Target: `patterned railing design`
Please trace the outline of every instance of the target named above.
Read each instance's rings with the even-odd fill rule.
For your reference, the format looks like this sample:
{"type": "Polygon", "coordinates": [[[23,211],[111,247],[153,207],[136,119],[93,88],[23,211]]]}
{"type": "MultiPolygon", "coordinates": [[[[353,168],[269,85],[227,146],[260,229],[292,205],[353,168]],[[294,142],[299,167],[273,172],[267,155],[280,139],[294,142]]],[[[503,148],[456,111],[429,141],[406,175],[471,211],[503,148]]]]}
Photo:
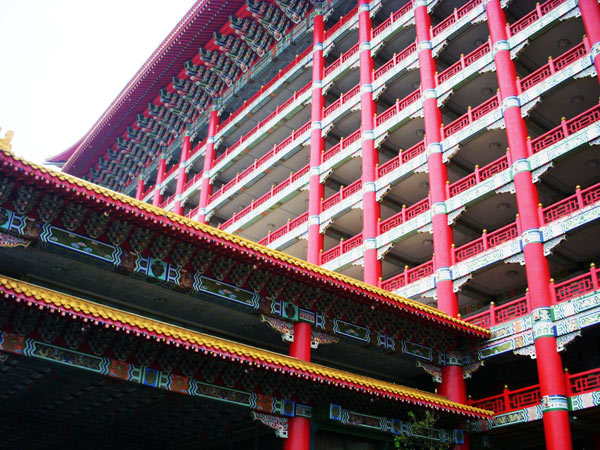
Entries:
{"type": "MultiPolygon", "coordinates": [[[[589,47],[585,41],[579,45],[569,50],[554,61],[550,60],[547,66],[553,65],[552,71],[544,72],[545,76],[538,76],[532,77],[535,73],[521,80],[522,91],[538,83],[580,58],[589,47]]],[[[469,109],[467,113],[450,124],[443,127],[442,133],[445,138],[459,131],[498,107],[500,103],[499,94],[473,109],[469,109]]],[[[302,89],[294,94],[293,98],[282,105],[228,149],[215,161],[215,166],[237,149],[244,141],[261,128],[293,101],[309,89],[311,84],[307,83],[302,89]]],[[[453,71],[458,71],[490,52],[490,45],[489,40],[466,56],[462,56],[457,63],[444,71],[438,77],[442,82],[454,75],[453,71]]],[[[417,89],[402,100],[398,100],[393,106],[376,117],[376,126],[381,125],[421,98],[421,91],[417,89]]],[[[359,93],[358,84],[338,100],[324,110],[324,118],[359,93]]],[[[394,64],[383,70],[385,66],[375,71],[375,79],[380,76],[400,61],[417,50],[414,42],[391,60],[394,64]]],[[[242,177],[236,176],[232,181],[216,192],[208,199],[210,203],[235,185],[242,177]]],[[[308,121],[301,129],[295,132],[283,142],[277,146],[283,148],[311,127],[308,121]]],[[[454,13],[459,19],[479,4],[482,0],[473,0],[454,13]]],[[[564,1],[549,0],[542,6],[541,11],[545,14],[564,1]]],[[[340,64],[348,59],[358,51],[358,46],[354,46],[339,58],[340,64]]],[[[324,154],[323,162],[343,149],[336,146],[324,154]]],[[[352,138],[360,139],[360,130],[357,131],[348,137],[348,141],[352,138]]],[[[326,70],[334,70],[335,61],[326,70]]],[[[354,143],[346,141],[346,146],[354,143]]],[[[268,153],[267,159],[274,155],[268,153]]],[[[251,173],[256,168],[247,171],[251,173]]]]}
{"type": "Polygon", "coordinates": [[[288,220],[287,224],[279,229],[272,233],[271,232],[264,238],[257,243],[267,245],[285,235],[294,229],[307,222],[308,222],[308,211],[293,220],[288,220]]]}
{"type": "Polygon", "coordinates": [[[270,199],[301,178],[309,172],[309,166],[305,165],[302,169],[295,173],[293,173],[285,180],[278,185],[272,186],[271,190],[256,200],[252,201],[252,203],[238,213],[234,213],[232,217],[217,228],[226,229],[231,225],[262,205],[270,199]]]}
{"type": "Polygon", "coordinates": [[[429,197],[422,200],[407,208],[404,204],[402,210],[398,213],[387,219],[379,223],[379,234],[384,233],[427,211],[430,207],[429,197]]]}
{"type": "MultiPolygon", "coordinates": [[[[539,152],[561,140],[600,120],[600,104],[569,120],[563,120],[560,125],[535,139],[527,141],[531,154],[539,152]]],[[[510,167],[509,155],[505,155],[480,169],[477,165],[473,173],[447,187],[449,198],[459,194],[485,180],[510,167]]],[[[499,105],[498,96],[495,96],[473,109],[469,108],[468,113],[442,129],[446,138],[450,136],[449,129],[455,128],[454,132],[458,131],[491,111],[499,105]],[[453,124],[460,122],[461,126],[457,127],[453,124]]],[[[402,211],[380,223],[380,234],[389,231],[428,209],[428,201],[425,199],[420,202],[402,211]],[[427,207],[424,206],[427,201],[427,207]]],[[[423,140],[395,157],[378,167],[378,177],[382,177],[396,169],[408,161],[425,151],[425,146],[423,140]]],[[[360,129],[323,154],[323,161],[327,160],[360,138],[360,129]]],[[[323,211],[337,203],[341,200],[334,201],[327,198],[323,206],[323,211]]],[[[564,54],[572,54],[574,49],[570,49],[564,54]]],[[[490,237],[494,243],[494,237],[490,237]]],[[[561,59],[563,55],[556,59],[561,59]]]]}
{"type": "MultiPolygon", "coordinates": [[[[460,247],[452,249],[452,263],[455,264],[520,236],[522,231],[518,220],[489,234],[484,230],[483,236],[460,247]]],[[[554,204],[546,208],[539,208],[540,219],[542,224],[546,224],[558,219],[597,202],[600,198],[600,183],[583,190],[578,189],[575,195],[554,204]]],[[[381,287],[390,291],[400,288],[411,282],[426,276],[425,275],[413,280],[408,280],[405,276],[406,271],[387,280],[383,281],[381,287]]],[[[433,261],[429,261],[424,264],[430,264],[433,268],[433,261]]]]}
{"type": "MultiPolygon", "coordinates": [[[[469,399],[468,404],[475,407],[493,410],[496,415],[528,407],[539,405],[541,401],[541,395],[539,383],[535,385],[515,390],[509,390],[506,385],[502,394],[497,395],[475,400],[469,399]]],[[[567,391],[567,397],[593,392],[600,390],[600,368],[587,371],[574,374],[570,374],[567,370],[564,374],[567,391]]]]}
{"type": "Polygon", "coordinates": [[[342,241],[336,246],[320,254],[320,264],[324,264],[328,262],[333,260],[338,257],[342,254],[346,253],[362,245],[363,241],[362,237],[362,233],[360,233],[346,241],[342,241]]]}
{"type": "Polygon", "coordinates": [[[434,37],[438,35],[443,31],[455,23],[477,6],[483,3],[483,0],[472,0],[458,9],[455,9],[453,13],[437,25],[432,29],[432,34],[434,37]]]}
{"type": "Polygon", "coordinates": [[[326,199],[322,201],[322,210],[325,210],[337,204],[343,200],[358,192],[362,189],[362,183],[360,178],[347,187],[343,187],[336,193],[332,195],[326,199]]]}
{"type": "MultiPolygon", "coordinates": [[[[488,310],[464,318],[464,320],[473,324],[488,328],[501,323],[516,319],[531,312],[531,304],[528,292],[526,295],[501,305],[496,305],[492,302],[488,310]]],[[[554,303],[566,301],[600,289],[599,280],[600,270],[592,264],[589,272],[557,284],[551,281],[551,294],[554,303]]]]}

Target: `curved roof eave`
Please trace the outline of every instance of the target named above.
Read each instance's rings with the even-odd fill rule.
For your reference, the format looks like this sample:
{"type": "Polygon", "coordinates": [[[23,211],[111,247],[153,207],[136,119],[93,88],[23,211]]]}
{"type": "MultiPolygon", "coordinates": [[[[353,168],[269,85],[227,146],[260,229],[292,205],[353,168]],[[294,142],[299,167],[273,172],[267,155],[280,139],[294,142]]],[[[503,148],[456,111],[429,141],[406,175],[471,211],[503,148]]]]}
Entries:
{"type": "Polygon", "coordinates": [[[16,171],[20,177],[28,176],[44,184],[45,189],[57,189],[64,193],[75,192],[77,196],[92,198],[99,204],[103,203],[105,207],[110,208],[116,215],[125,214],[133,214],[146,221],[149,225],[161,229],[168,227],[174,232],[191,235],[200,240],[209,241],[224,248],[233,253],[251,253],[257,262],[263,260],[273,267],[280,267],[292,270],[300,277],[306,279],[317,278],[339,292],[351,291],[356,295],[368,297],[374,301],[391,308],[402,310],[436,323],[448,330],[452,329],[459,333],[480,338],[489,338],[491,331],[450,316],[437,309],[392,293],[336,272],[331,271],[278,251],[269,248],[240,237],[156,207],[130,197],[77,178],[65,173],[59,172],[28,161],[5,150],[0,150],[0,159],[4,162],[2,171],[16,171]]]}
{"type": "Polygon", "coordinates": [[[106,149],[106,145],[125,132],[127,128],[135,119],[158,94],[160,89],[168,85],[173,77],[181,70],[185,61],[194,57],[200,48],[210,40],[214,31],[218,31],[228,20],[229,16],[234,13],[244,4],[244,0],[197,0],[196,2],[128,83],[94,125],[79,142],[69,149],[53,157],[49,158],[49,162],[64,162],[60,160],[69,157],[63,168],[64,172],[79,176],[84,175],[106,149]]]}

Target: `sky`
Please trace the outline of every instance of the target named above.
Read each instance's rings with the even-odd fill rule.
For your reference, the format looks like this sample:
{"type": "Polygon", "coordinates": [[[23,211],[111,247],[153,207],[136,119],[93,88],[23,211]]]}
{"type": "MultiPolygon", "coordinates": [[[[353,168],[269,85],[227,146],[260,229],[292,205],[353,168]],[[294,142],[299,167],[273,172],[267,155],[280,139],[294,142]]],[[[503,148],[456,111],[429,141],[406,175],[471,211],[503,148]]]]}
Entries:
{"type": "Polygon", "coordinates": [[[39,162],[70,147],[88,131],[146,60],[194,3],[193,0],[0,0],[0,128],[0,137],[4,137],[7,130],[13,130],[12,151],[32,161],[39,162]]]}

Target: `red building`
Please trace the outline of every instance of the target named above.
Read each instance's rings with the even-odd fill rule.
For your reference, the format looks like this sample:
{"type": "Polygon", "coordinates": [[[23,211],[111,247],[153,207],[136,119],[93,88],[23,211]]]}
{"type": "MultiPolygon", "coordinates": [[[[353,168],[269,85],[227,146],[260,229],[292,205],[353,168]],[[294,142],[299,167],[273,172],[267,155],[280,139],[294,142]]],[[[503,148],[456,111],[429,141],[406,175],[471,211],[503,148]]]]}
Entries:
{"type": "MultiPolygon", "coordinates": [[[[372,351],[366,360],[372,369],[351,358],[353,350],[310,350],[316,323],[297,319],[284,321],[292,358],[348,365],[353,373],[376,373],[379,378],[437,391],[452,402],[494,410],[495,417],[468,425],[473,444],[496,448],[599,448],[600,360],[598,333],[600,302],[598,271],[593,264],[600,253],[600,154],[600,85],[600,6],[596,0],[501,1],[497,0],[330,1],[205,1],[197,2],[91,129],[74,147],[49,160],[68,173],[174,213],[207,224],[388,291],[438,308],[446,314],[492,330],[491,337],[475,347],[461,347],[461,354],[418,363],[419,368],[378,367],[372,351]]],[[[291,416],[285,448],[309,449],[310,419],[291,416]]],[[[401,335],[382,324],[375,343],[364,337],[362,343],[394,355],[401,335]]],[[[362,325],[363,318],[337,310],[335,318],[362,325]]],[[[350,338],[333,326],[331,336],[350,338]]]]}

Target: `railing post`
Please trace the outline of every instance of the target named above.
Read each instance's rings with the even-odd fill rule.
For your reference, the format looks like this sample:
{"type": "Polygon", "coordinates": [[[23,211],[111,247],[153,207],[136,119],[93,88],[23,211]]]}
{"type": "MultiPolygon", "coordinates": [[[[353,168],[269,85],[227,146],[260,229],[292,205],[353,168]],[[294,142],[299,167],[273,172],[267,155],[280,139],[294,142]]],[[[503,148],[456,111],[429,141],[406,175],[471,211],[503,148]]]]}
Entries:
{"type": "Polygon", "coordinates": [[[545,220],[544,215],[542,203],[538,203],[538,207],[537,210],[539,222],[541,225],[545,224],[545,220]]]}
{"type": "Polygon", "coordinates": [[[477,183],[481,182],[480,169],[479,165],[475,165],[475,178],[477,183]]]}
{"type": "Polygon", "coordinates": [[[451,246],[451,261],[452,265],[455,265],[456,263],[456,248],[454,243],[452,243],[451,246]]]}
{"type": "Polygon", "coordinates": [[[465,64],[465,60],[464,55],[465,54],[461,53],[460,58],[460,64],[462,69],[465,69],[466,68],[465,64]]]}
{"type": "Polygon", "coordinates": [[[585,206],[583,196],[581,192],[581,187],[582,186],[578,185],[576,187],[576,195],[578,207],[578,209],[582,209],[585,206]]]}
{"type": "Polygon", "coordinates": [[[537,20],[539,20],[543,15],[541,8],[541,6],[539,2],[536,3],[537,20]]]}
{"type": "Polygon", "coordinates": [[[585,50],[587,54],[590,54],[591,50],[589,38],[585,35],[583,37],[583,42],[585,50]]]}
{"type": "Polygon", "coordinates": [[[529,288],[526,288],[525,299],[526,299],[527,311],[530,312],[532,311],[532,308],[530,295],[529,288]]]}
{"type": "Polygon", "coordinates": [[[569,136],[569,132],[567,124],[566,119],[565,117],[561,117],[561,126],[563,133],[563,138],[565,138],[569,136]]]}
{"type": "Polygon", "coordinates": [[[527,142],[526,140],[527,150],[528,156],[532,156],[534,152],[533,153],[533,149],[531,141],[531,137],[529,136],[527,136],[527,142]]]}
{"type": "Polygon", "coordinates": [[[548,64],[550,71],[551,74],[555,74],[555,69],[553,59],[550,55],[548,58],[548,64]]]}
{"type": "Polygon", "coordinates": [[[496,323],[495,306],[495,302],[491,301],[493,302],[490,302],[489,312],[490,314],[490,326],[494,326],[496,323]]]}
{"type": "Polygon", "coordinates": [[[554,278],[550,278],[549,282],[550,286],[550,292],[552,304],[554,305],[558,303],[557,295],[556,291],[555,282],[554,278]]]}
{"type": "Polygon", "coordinates": [[[474,122],[473,121],[472,107],[468,105],[468,112],[467,110],[468,118],[468,122],[470,123],[474,122]]]}
{"type": "Polygon", "coordinates": [[[504,407],[504,411],[506,411],[510,409],[510,399],[509,394],[508,385],[504,385],[503,395],[504,407]]]}
{"type": "Polygon", "coordinates": [[[591,263],[590,266],[590,270],[592,282],[593,290],[595,291],[599,289],[600,289],[599,282],[598,272],[599,272],[595,267],[595,263],[591,263]]]}
{"type": "Polygon", "coordinates": [[[406,206],[404,203],[402,206],[401,215],[402,223],[405,223],[406,221],[406,206]]]}
{"type": "Polygon", "coordinates": [[[571,376],[568,370],[569,369],[565,367],[564,369],[565,385],[566,389],[567,397],[571,397],[573,394],[570,381],[571,376]]]}
{"type": "Polygon", "coordinates": [[[488,249],[489,248],[487,236],[487,229],[483,229],[482,235],[482,239],[483,247],[484,251],[488,249]]]}

